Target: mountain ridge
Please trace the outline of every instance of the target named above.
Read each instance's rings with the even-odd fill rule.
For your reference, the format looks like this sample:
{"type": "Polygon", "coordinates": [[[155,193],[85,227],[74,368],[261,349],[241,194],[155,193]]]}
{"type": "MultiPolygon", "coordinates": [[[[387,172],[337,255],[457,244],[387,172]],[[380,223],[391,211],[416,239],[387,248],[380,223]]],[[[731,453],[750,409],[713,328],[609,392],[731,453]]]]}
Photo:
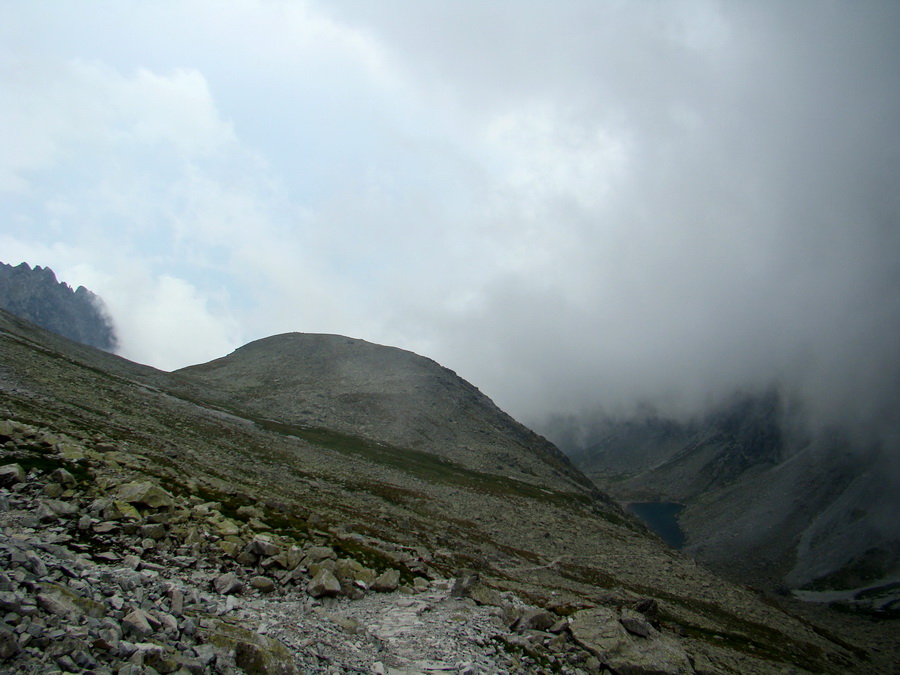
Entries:
{"type": "Polygon", "coordinates": [[[114,352],[119,344],[112,320],[102,300],[95,294],[83,286],[74,289],[64,282],[59,281],[51,268],[38,266],[32,268],[24,262],[16,266],[0,263],[0,307],[58,334],[105,351],[114,352]]]}
{"type": "MultiPolygon", "coordinates": [[[[161,538],[142,551],[149,569],[171,583],[204,584],[212,605],[254,634],[262,628],[248,614],[231,614],[266,603],[294,603],[303,617],[277,626],[297,663],[314,663],[316,658],[296,639],[297,624],[319,625],[323,613],[341,611],[353,599],[337,589],[338,599],[314,599],[319,567],[297,564],[276,575],[252,519],[277,527],[269,536],[275,548],[309,556],[325,547],[358,563],[400,573],[413,598],[456,579],[463,588],[464,570],[474,570],[479,580],[461,607],[495,607],[498,634],[510,635],[502,653],[479,652],[490,661],[507,663],[509,653],[528,654],[524,672],[601,672],[604,667],[626,672],[781,673],[786,666],[803,672],[872,672],[874,663],[861,648],[778,607],[754,591],[727,582],[665,546],[634,519],[545,464],[528,461],[525,466],[547,466],[544,478],[449,460],[426,449],[395,446],[328,426],[328,415],[315,429],[246,409],[233,393],[210,390],[208,379],[194,376],[195,371],[164,373],[67,341],[0,311],[0,418],[16,429],[35,429],[3,446],[5,461],[30,461],[23,492],[41,504],[52,463],[82,477],[83,495],[71,493],[82,509],[108,498],[105,491],[126,495],[125,485],[150,482],[185,503],[188,511],[234,529],[224,536],[218,525],[191,525],[204,530],[199,540],[172,516],[143,507],[134,515],[136,532],[156,532],[161,538]],[[222,572],[248,586],[268,578],[276,590],[239,592],[229,601],[216,584],[222,572]],[[560,633],[520,625],[522,611],[545,612],[560,633]],[[48,446],[26,439],[40,437],[64,439],[48,446]]],[[[333,397],[335,419],[349,419],[345,408],[355,404],[333,397]]],[[[504,425],[503,418],[471,421],[472,429],[504,425]]],[[[374,592],[367,583],[350,581],[345,593],[374,592]]],[[[392,647],[379,657],[399,665],[404,657],[392,647]]],[[[99,512],[88,528],[122,527],[105,521],[99,512]]],[[[221,620],[208,618],[200,606],[194,622],[210,622],[211,631],[221,620]]],[[[180,649],[174,641],[157,637],[165,653],[180,649]]],[[[102,554],[92,564],[112,566],[121,564],[102,554]]],[[[462,401],[474,395],[457,381],[462,401]]],[[[77,532],[76,519],[59,521],[77,532]]],[[[94,659],[112,658],[87,647],[94,659]]],[[[107,608],[107,618],[125,620],[107,608]]],[[[374,668],[374,654],[362,664],[374,668]]]]}

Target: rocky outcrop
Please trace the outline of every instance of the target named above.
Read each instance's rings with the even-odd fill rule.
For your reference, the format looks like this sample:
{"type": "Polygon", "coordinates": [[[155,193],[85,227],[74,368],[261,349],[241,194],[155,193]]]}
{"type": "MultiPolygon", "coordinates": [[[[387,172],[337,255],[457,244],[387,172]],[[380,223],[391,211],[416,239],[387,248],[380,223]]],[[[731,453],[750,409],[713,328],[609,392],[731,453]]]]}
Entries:
{"type": "Polygon", "coordinates": [[[0,307],[22,318],[72,340],[107,351],[115,351],[118,341],[111,319],[101,299],[82,285],[74,290],[67,284],[59,282],[51,269],[38,266],[31,268],[26,262],[16,266],[0,263],[0,307]]]}
{"type": "Polygon", "coordinates": [[[612,608],[598,607],[577,612],[571,618],[570,629],[576,641],[591,652],[605,665],[615,672],[625,675],[688,675],[695,672],[687,653],[676,641],[663,635],[651,625],[647,619],[633,610],[623,609],[619,614],[612,608]]]}

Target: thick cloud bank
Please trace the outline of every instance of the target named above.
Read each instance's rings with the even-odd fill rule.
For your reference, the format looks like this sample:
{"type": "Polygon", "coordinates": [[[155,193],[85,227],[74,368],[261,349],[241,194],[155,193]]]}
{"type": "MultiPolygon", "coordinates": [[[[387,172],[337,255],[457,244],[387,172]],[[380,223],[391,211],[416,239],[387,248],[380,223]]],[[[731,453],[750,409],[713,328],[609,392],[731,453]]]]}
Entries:
{"type": "Polygon", "coordinates": [[[738,389],[779,385],[804,403],[813,420],[881,432],[895,423],[900,402],[900,133],[900,6],[895,2],[452,3],[382,2],[281,3],[245,1],[223,4],[198,1],[178,3],[103,3],[44,11],[37,2],[0,9],[0,135],[0,241],[6,262],[49,265],[63,277],[96,290],[115,312],[125,355],[168,368],[214,357],[252,338],[288,330],[343,333],[413,349],[451,366],[520,418],[598,409],[627,412],[648,401],[663,413],[690,414],[738,389]]]}

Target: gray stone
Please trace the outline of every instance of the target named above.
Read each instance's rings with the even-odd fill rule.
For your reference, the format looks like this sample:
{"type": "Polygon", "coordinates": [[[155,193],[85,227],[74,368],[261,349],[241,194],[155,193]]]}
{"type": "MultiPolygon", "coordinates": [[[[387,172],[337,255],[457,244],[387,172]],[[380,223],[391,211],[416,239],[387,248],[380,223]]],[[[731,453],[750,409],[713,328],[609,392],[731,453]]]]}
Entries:
{"type": "Polygon", "coordinates": [[[153,508],[161,508],[170,507],[175,505],[175,501],[171,494],[162,488],[148,481],[136,481],[121,486],[117,494],[119,500],[133,504],[147,506],[153,508]]]}
{"type": "Polygon", "coordinates": [[[0,466],[0,486],[5,487],[11,486],[26,481],[26,471],[18,464],[7,464],[9,465],[0,466]]]}
{"type": "Polygon", "coordinates": [[[248,544],[248,549],[251,553],[265,557],[270,557],[279,555],[281,552],[281,548],[272,542],[268,538],[263,535],[258,535],[248,544]]]}
{"type": "Polygon", "coordinates": [[[122,627],[125,634],[132,634],[141,638],[145,638],[153,634],[154,630],[151,625],[149,615],[144,611],[136,608],[122,619],[122,627]]]}
{"type": "Polygon", "coordinates": [[[643,637],[650,637],[655,631],[645,616],[635,610],[628,608],[622,608],[620,616],[620,621],[627,631],[635,635],[643,637]]]}
{"type": "Polygon", "coordinates": [[[376,578],[372,584],[371,589],[377,592],[391,592],[398,589],[400,580],[400,572],[395,569],[388,569],[376,578]]]}
{"type": "Polygon", "coordinates": [[[663,635],[654,629],[650,637],[641,637],[630,634],[619,620],[618,614],[614,610],[604,607],[598,607],[577,612],[571,617],[570,630],[576,642],[593,654],[610,669],[616,672],[631,675],[688,675],[694,673],[689,657],[682,647],[673,639],[663,635]]]}
{"type": "Polygon", "coordinates": [[[268,593],[274,591],[276,587],[274,582],[271,578],[264,576],[256,576],[250,579],[249,583],[251,587],[264,593],[268,593]]]}
{"type": "Polygon", "coordinates": [[[321,569],[309,583],[307,587],[307,592],[312,596],[317,598],[327,596],[335,596],[341,593],[341,586],[339,580],[335,577],[333,573],[326,569],[321,569]]]}
{"type": "Polygon", "coordinates": [[[213,585],[216,591],[222,595],[227,595],[240,593],[243,589],[243,584],[233,572],[229,572],[221,575],[214,580],[213,585]]]}
{"type": "Polygon", "coordinates": [[[15,633],[4,626],[0,626],[0,660],[6,660],[16,655],[19,650],[19,645],[15,633]]]}
{"type": "Polygon", "coordinates": [[[166,534],[166,526],[161,523],[154,523],[141,526],[141,536],[154,540],[161,540],[165,538],[166,534]]]}

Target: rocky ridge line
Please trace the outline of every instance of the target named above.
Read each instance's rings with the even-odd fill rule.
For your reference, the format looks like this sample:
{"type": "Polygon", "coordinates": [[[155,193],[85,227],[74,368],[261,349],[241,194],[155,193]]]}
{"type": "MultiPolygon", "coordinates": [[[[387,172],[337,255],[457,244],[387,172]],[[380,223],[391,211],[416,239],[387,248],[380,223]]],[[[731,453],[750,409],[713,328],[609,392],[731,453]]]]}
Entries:
{"type": "Polygon", "coordinates": [[[26,262],[16,266],[0,263],[0,307],[22,318],[32,322],[68,339],[106,351],[113,352],[118,348],[118,339],[110,316],[101,298],[81,285],[76,289],[63,282],[58,281],[54,272],[49,268],[36,265],[33,269],[26,262]]]}

